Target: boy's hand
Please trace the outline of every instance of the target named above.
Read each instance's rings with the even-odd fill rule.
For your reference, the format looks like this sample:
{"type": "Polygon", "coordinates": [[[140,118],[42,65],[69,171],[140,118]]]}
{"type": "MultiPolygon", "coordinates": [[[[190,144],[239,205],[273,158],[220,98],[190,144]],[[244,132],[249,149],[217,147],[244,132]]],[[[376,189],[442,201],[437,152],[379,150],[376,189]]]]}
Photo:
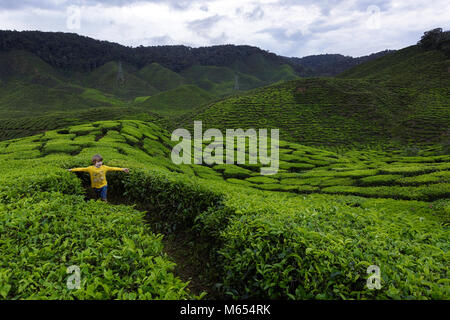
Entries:
{"type": "Polygon", "coordinates": [[[123,168],[123,171],[127,173],[129,173],[129,169],[127,168],[123,168]]]}
{"type": "Polygon", "coordinates": [[[73,171],[71,170],[73,169],[68,169],[69,172],[73,171]]]}

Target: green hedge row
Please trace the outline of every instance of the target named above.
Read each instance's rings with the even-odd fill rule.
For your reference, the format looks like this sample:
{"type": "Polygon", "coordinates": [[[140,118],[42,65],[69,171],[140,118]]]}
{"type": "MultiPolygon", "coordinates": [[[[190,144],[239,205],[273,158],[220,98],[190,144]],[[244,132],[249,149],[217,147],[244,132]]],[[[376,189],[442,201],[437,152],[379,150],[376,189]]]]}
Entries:
{"type": "Polygon", "coordinates": [[[143,222],[143,214],[129,206],[111,206],[99,201],[84,201],[83,197],[78,195],[63,195],[58,192],[40,192],[13,202],[0,204],[0,252],[0,298],[5,299],[182,299],[195,298],[186,290],[187,284],[173,276],[174,263],[168,260],[162,251],[161,237],[151,233],[143,222]],[[77,265],[80,271],[80,289],[72,290],[66,285],[73,271],[67,272],[67,267],[77,265]]]}
{"type": "Polygon", "coordinates": [[[408,206],[385,205],[381,211],[375,200],[364,207],[335,199],[342,199],[325,195],[321,198],[260,191],[241,187],[237,189],[222,182],[207,182],[155,171],[140,171],[117,179],[124,189],[124,194],[130,201],[151,203],[154,209],[150,214],[160,213],[159,221],[171,230],[189,229],[194,236],[200,249],[207,240],[211,254],[211,262],[222,281],[218,285],[222,293],[233,298],[311,299],[442,299],[448,295],[446,262],[448,258],[446,245],[449,233],[432,214],[433,210],[426,203],[418,202],[416,206],[421,209],[420,215],[411,213],[408,206]],[[381,269],[382,290],[371,290],[367,288],[367,268],[371,265],[378,265],[381,269]]]}

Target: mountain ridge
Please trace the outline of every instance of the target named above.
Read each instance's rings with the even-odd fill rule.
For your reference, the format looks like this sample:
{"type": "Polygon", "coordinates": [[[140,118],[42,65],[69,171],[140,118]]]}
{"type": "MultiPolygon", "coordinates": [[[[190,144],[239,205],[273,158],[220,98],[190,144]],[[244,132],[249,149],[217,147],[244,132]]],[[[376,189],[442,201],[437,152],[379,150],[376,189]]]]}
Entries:
{"type": "Polygon", "coordinates": [[[281,65],[287,62],[299,75],[308,76],[317,76],[325,74],[337,74],[335,70],[342,71],[349,67],[374,58],[382,54],[390,53],[387,50],[361,57],[354,58],[338,54],[316,55],[301,57],[285,57],[254,46],[229,44],[194,48],[182,45],[169,45],[129,47],[117,43],[95,39],[74,33],[54,32],[0,30],[0,52],[15,49],[23,49],[35,54],[51,65],[70,71],[90,71],[112,60],[122,60],[141,68],[151,63],[156,62],[167,68],[177,72],[195,64],[204,65],[231,66],[237,59],[243,59],[253,54],[261,54],[267,59],[281,65]],[[336,67],[333,61],[327,63],[328,70],[318,70],[317,61],[311,61],[323,56],[327,56],[338,63],[345,62],[341,65],[336,67]]]}

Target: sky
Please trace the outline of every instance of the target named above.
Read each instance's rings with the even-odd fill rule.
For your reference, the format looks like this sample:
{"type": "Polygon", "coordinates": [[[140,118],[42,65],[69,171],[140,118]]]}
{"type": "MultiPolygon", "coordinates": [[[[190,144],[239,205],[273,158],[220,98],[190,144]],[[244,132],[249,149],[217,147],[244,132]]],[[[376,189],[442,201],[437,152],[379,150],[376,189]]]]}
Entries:
{"type": "Polygon", "coordinates": [[[301,57],[314,54],[337,53],[356,57],[388,49],[399,49],[416,43],[425,31],[438,27],[446,30],[450,29],[450,0],[347,0],[341,1],[331,0],[132,0],[0,0],[0,30],[30,30],[72,32],[100,40],[115,42],[128,46],[179,45],[198,47],[227,44],[256,46],[264,50],[288,57],[301,57]]]}

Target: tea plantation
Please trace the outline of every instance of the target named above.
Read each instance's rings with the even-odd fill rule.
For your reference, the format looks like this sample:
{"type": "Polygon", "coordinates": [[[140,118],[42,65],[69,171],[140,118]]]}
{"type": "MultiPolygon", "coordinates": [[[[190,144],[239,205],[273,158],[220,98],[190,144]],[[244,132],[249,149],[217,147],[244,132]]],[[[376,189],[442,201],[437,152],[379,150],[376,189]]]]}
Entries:
{"type": "Polygon", "coordinates": [[[170,141],[170,133],[150,121],[130,120],[110,120],[74,125],[29,136],[0,142],[0,299],[208,299],[211,293],[222,298],[245,299],[448,299],[450,295],[449,266],[450,158],[437,146],[430,146],[412,154],[407,151],[385,151],[378,149],[329,151],[284,141],[280,142],[280,169],[276,175],[260,176],[258,165],[174,165],[169,157],[175,142],[170,141]],[[173,259],[164,252],[163,235],[186,233],[192,241],[192,257],[206,256],[205,265],[218,280],[209,292],[193,293],[187,280],[175,275],[173,259]],[[70,173],[67,168],[90,166],[90,157],[100,152],[106,165],[130,168],[130,173],[108,172],[108,203],[96,201],[89,196],[89,178],[87,173],[70,173]],[[67,268],[73,265],[80,266],[81,281],[79,290],[70,290],[67,286],[67,268]],[[380,266],[382,289],[372,290],[367,287],[369,265],[380,266]]]}
{"type": "Polygon", "coordinates": [[[425,147],[444,143],[448,146],[450,131],[450,89],[449,56],[438,50],[425,50],[417,46],[411,46],[347,70],[337,77],[303,78],[255,89],[200,107],[178,118],[179,127],[191,128],[194,121],[202,121],[205,127],[223,130],[229,128],[280,128],[280,137],[287,141],[300,142],[306,145],[329,148],[348,146],[367,146],[392,145],[396,148],[406,145],[425,147]]]}

